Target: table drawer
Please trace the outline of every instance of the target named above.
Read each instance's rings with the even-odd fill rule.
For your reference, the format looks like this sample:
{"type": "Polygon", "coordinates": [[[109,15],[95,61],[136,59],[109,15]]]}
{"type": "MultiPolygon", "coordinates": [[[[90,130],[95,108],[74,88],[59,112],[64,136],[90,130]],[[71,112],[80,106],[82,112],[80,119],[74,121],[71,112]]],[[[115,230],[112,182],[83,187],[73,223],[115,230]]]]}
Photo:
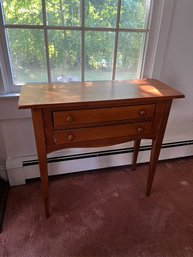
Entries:
{"type": "Polygon", "coordinates": [[[102,140],[108,139],[128,137],[140,135],[150,135],[152,131],[152,122],[143,122],[145,123],[141,123],[125,124],[108,126],[98,127],[85,128],[75,129],[69,129],[61,131],[56,131],[54,134],[54,138],[55,144],[72,144],[80,142],[85,142],[89,141],[102,140]]]}
{"type": "Polygon", "coordinates": [[[151,117],[154,115],[155,105],[153,104],[149,104],[151,105],[140,105],[136,106],[120,107],[108,108],[92,109],[86,110],[64,111],[57,111],[53,112],[53,119],[54,127],[72,125],[101,122],[116,121],[134,119],[144,118],[151,117]]]}

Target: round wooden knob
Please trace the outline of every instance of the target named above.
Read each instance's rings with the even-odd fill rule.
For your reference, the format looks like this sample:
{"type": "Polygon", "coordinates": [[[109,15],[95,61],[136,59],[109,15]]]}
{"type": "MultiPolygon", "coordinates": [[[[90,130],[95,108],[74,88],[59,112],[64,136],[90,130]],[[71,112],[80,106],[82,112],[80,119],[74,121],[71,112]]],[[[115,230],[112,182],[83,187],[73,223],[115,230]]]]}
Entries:
{"type": "Polygon", "coordinates": [[[73,141],[74,140],[74,136],[71,134],[69,134],[67,138],[69,142],[70,141],[73,141]]]}
{"type": "Polygon", "coordinates": [[[66,120],[68,123],[72,123],[73,121],[73,120],[72,116],[68,115],[70,116],[67,116],[66,120]]]}
{"type": "Polygon", "coordinates": [[[139,113],[140,116],[145,116],[146,114],[144,110],[141,110],[139,113]]]}
{"type": "Polygon", "coordinates": [[[142,133],[143,132],[143,128],[142,127],[138,127],[137,130],[138,133],[142,133]]]}

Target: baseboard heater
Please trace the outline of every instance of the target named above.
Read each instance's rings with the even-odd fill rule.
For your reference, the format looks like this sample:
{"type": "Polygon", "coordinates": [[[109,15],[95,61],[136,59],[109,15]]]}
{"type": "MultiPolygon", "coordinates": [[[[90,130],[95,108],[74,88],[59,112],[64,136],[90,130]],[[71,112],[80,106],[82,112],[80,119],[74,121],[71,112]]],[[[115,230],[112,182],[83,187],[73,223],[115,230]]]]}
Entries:
{"type": "MultiPolygon", "coordinates": [[[[47,162],[50,163],[65,161],[83,159],[96,157],[114,155],[128,153],[132,153],[133,151],[133,147],[129,147],[129,148],[116,149],[110,150],[98,151],[89,153],[77,154],[72,155],[55,157],[51,157],[47,159],[47,162]]],[[[193,145],[193,140],[189,140],[187,141],[183,141],[168,143],[163,143],[162,145],[162,149],[169,148],[170,148],[193,145]]],[[[33,160],[23,161],[23,166],[27,166],[36,165],[38,164],[38,160],[36,159],[33,160]]],[[[148,146],[141,146],[139,151],[147,151],[151,149],[151,145],[146,145],[148,146]]]]}

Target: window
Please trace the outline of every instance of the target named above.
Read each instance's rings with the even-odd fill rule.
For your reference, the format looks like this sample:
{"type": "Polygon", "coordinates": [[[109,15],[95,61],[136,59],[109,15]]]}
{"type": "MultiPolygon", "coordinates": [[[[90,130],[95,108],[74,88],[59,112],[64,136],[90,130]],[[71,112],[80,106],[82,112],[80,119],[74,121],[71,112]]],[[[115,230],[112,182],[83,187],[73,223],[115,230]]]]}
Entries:
{"type": "Polygon", "coordinates": [[[0,21],[1,19],[2,34],[1,43],[3,54],[7,80],[14,90],[20,85],[28,83],[35,83],[83,81],[127,79],[139,78],[142,73],[150,23],[150,19],[153,1],[149,0],[2,0],[0,21]]]}

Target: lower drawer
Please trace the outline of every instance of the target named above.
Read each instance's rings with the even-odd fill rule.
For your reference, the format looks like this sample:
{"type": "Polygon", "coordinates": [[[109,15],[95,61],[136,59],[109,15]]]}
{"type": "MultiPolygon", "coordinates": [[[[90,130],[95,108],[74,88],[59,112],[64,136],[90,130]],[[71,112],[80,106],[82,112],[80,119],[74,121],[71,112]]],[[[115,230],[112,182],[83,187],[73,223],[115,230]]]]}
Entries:
{"type": "Polygon", "coordinates": [[[75,129],[69,130],[71,129],[60,131],[56,131],[54,134],[54,140],[55,144],[72,144],[80,142],[96,141],[99,140],[111,139],[127,137],[131,137],[139,135],[146,135],[151,134],[152,130],[152,122],[146,122],[142,123],[139,123],[125,124],[106,126],[97,127],[85,128],[75,129]]]}

